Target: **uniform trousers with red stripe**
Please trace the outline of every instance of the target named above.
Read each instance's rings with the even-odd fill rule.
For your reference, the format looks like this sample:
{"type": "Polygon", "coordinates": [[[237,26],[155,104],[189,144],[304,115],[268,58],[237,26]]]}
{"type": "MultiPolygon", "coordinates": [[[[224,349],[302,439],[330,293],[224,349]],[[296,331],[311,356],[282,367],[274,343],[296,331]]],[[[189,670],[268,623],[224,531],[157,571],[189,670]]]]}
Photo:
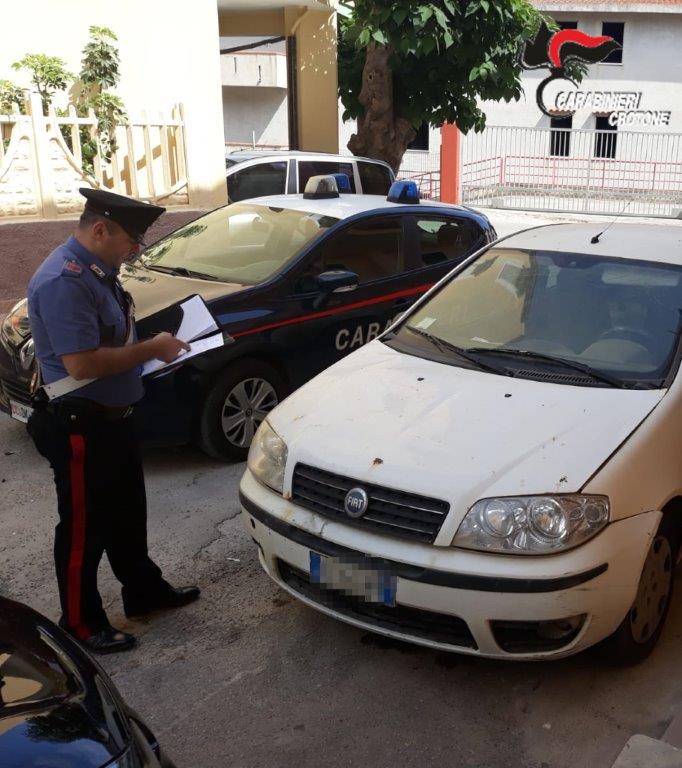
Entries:
{"type": "Polygon", "coordinates": [[[114,574],[122,584],[123,601],[150,601],[170,589],[159,568],[148,556],[146,495],[143,471],[132,417],[110,420],[76,407],[51,407],[34,412],[29,420],[28,430],[38,450],[51,463],[56,487],[59,518],[55,533],[54,554],[62,612],[61,624],[83,639],[109,626],[97,585],[97,570],[105,552],[114,574]]]}

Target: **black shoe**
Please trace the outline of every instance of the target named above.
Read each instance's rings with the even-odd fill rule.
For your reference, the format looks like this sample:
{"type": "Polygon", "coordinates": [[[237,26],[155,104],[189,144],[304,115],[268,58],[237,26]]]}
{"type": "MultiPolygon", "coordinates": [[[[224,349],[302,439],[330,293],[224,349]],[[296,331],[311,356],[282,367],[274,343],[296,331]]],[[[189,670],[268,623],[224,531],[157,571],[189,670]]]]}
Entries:
{"type": "Polygon", "coordinates": [[[132,635],[116,629],[112,626],[108,626],[85,639],[77,637],[71,630],[60,622],[60,626],[73,636],[90,651],[101,654],[115,653],[130,650],[136,645],[136,638],[132,635]]]}
{"type": "Polygon", "coordinates": [[[200,595],[200,589],[196,586],[187,586],[178,588],[170,588],[166,591],[155,596],[146,598],[124,599],[124,611],[126,616],[130,618],[152,612],[158,610],[169,609],[181,607],[195,601],[200,595]]]}

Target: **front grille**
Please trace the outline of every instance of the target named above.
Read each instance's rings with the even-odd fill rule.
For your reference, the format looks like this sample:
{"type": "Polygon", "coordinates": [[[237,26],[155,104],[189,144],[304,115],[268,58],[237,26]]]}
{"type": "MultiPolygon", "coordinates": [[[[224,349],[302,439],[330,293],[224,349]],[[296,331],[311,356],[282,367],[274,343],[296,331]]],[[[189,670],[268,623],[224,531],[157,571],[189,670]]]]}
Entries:
{"type": "Polygon", "coordinates": [[[299,463],[294,469],[292,498],[294,502],[323,516],[342,521],[347,524],[394,536],[421,542],[433,543],[449,510],[447,502],[370,484],[299,463]],[[359,519],[350,518],[344,511],[345,496],[353,487],[362,487],[370,498],[366,513],[359,519]]]}
{"type": "Polygon", "coordinates": [[[477,645],[465,621],[458,617],[400,605],[392,607],[367,602],[309,581],[309,575],[278,558],[277,565],[281,579],[296,592],[317,603],[328,607],[339,613],[379,628],[387,629],[407,635],[459,647],[477,649],[477,645]]]}
{"type": "Polygon", "coordinates": [[[28,382],[23,382],[19,380],[3,378],[0,382],[1,385],[6,397],[24,404],[30,405],[31,400],[30,395],[30,391],[28,382]]]}

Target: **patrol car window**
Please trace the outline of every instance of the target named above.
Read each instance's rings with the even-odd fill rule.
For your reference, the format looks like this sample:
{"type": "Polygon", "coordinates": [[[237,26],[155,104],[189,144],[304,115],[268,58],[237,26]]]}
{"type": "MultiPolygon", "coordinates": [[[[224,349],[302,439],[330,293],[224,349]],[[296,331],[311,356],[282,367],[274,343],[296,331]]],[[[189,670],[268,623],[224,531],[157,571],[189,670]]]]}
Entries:
{"type": "Polygon", "coordinates": [[[302,161],[298,160],[299,191],[304,192],[307,181],[313,176],[342,173],[348,176],[352,193],[356,193],[354,175],[352,163],[337,162],[329,161],[302,161]]]}
{"type": "Polygon", "coordinates": [[[324,271],[335,269],[349,270],[356,273],[361,284],[397,275],[404,271],[402,218],[398,216],[387,218],[373,218],[354,225],[320,246],[317,257],[304,276],[300,286],[305,290],[314,288],[314,277],[324,271]]]}
{"type": "Polygon", "coordinates": [[[392,181],[392,177],[389,169],[384,166],[374,163],[358,161],[357,165],[363,193],[368,194],[386,196],[390,188],[392,181]]]}
{"type": "Polygon", "coordinates": [[[428,218],[417,218],[416,224],[418,243],[418,266],[431,266],[442,263],[459,261],[471,252],[481,235],[480,231],[467,220],[428,218]]]}
{"type": "Polygon", "coordinates": [[[145,251],[141,259],[148,268],[183,275],[244,284],[256,284],[268,278],[276,272],[303,248],[318,238],[339,221],[335,218],[309,212],[245,203],[240,203],[221,208],[180,229],[145,251]]]}
{"type": "Polygon", "coordinates": [[[285,189],[287,166],[287,162],[268,162],[252,166],[235,172],[227,177],[228,197],[230,202],[237,202],[247,199],[263,196],[285,194],[285,189]]]}
{"type": "Polygon", "coordinates": [[[679,266],[635,260],[567,253],[494,248],[489,250],[448,283],[430,300],[414,313],[400,331],[400,336],[418,338],[420,343],[429,343],[423,332],[465,350],[476,349],[481,360],[528,373],[534,370],[546,372],[547,364],[538,355],[547,355],[616,376],[620,379],[659,386],[671,366],[682,324],[682,270],[679,266]],[[516,357],[502,350],[523,350],[526,354],[516,357]]]}

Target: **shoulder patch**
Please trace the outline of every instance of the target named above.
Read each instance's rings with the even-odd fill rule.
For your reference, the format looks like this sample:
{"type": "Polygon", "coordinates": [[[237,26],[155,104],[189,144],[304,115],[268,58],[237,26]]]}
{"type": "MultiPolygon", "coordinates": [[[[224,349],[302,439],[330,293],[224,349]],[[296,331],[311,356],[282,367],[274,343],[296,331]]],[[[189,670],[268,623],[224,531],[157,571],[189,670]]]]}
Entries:
{"type": "Polygon", "coordinates": [[[83,273],[83,269],[77,261],[68,259],[65,260],[62,272],[63,275],[75,276],[79,276],[83,273]]]}

